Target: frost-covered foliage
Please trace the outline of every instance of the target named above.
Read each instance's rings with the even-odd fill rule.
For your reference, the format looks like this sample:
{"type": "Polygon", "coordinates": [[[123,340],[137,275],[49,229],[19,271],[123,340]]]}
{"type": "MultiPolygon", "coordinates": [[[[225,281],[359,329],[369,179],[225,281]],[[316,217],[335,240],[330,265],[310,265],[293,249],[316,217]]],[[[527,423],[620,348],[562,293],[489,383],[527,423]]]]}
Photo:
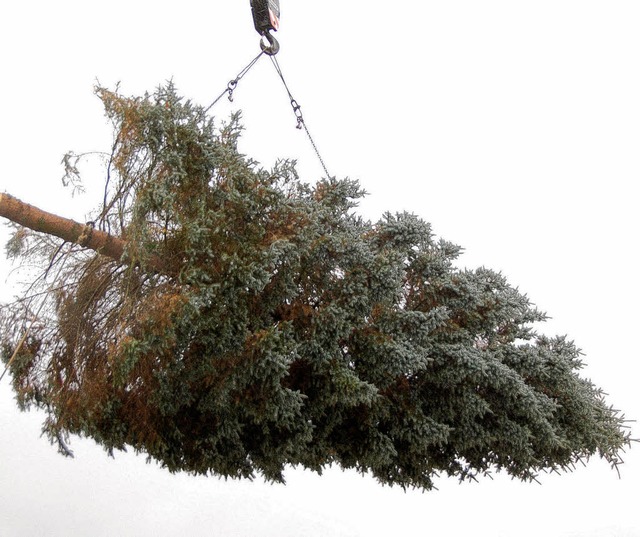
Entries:
{"type": "MultiPolygon", "coordinates": [[[[110,451],[133,447],[171,470],[247,478],[259,473],[269,480],[282,480],[286,465],[299,465],[319,471],[331,463],[372,473],[380,482],[429,489],[438,473],[466,478],[498,469],[527,480],[542,470],[570,468],[577,459],[599,454],[615,464],[628,439],[619,416],[605,404],[600,390],[578,375],[580,352],[567,339],[539,337],[530,327],[545,317],[500,275],[487,269],[459,270],[453,265],[460,248],[434,237],[429,225],[413,214],[386,214],[375,224],[362,219],[353,211],[363,193],[355,181],[327,179],[310,186],[299,181],[291,162],[281,162],[268,172],[237,152],[238,120],[218,130],[201,108],[181,99],[170,85],[142,98],[127,98],[104,89],[97,90],[116,131],[115,145],[108,163],[104,202],[96,217],[96,227],[127,240],[126,255],[119,261],[73,246],[16,237],[10,250],[56,275],[50,306],[39,315],[10,368],[21,408],[34,405],[47,411],[46,432],[64,448],[70,433],[90,437],[110,451]]],[[[25,300],[2,308],[4,360],[12,355],[33,315],[25,300]]]]}

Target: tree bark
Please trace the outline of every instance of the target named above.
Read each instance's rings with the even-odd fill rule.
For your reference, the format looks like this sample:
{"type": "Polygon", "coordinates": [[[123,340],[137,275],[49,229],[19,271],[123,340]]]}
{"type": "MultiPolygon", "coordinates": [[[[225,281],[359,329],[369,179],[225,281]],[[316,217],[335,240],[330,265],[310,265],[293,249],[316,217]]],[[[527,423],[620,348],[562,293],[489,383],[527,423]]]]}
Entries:
{"type": "Polygon", "coordinates": [[[74,243],[120,262],[123,256],[127,242],[120,238],[96,229],[89,225],[80,223],[45,211],[24,202],[6,193],[0,193],[0,216],[33,230],[55,236],[69,242],[74,243]]]}

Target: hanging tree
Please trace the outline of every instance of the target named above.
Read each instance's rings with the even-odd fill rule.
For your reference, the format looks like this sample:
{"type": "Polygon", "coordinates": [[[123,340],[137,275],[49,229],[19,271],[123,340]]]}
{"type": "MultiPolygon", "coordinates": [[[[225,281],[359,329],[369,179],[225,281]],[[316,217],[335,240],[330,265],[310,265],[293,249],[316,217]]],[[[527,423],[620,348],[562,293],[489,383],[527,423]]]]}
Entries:
{"type": "MultiPolygon", "coordinates": [[[[107,167],[104,199],[92,225],[84,225],[39,211],[5,194],[0,195],[0,215],[19,223],[6,249],[11,257],[43,267],[24,298],[1,308],[2,357],[9,367],[20,408],[40,407],[47,415],[43,430],[66,452],[68,435],[90,436],[110,452],[130,446],[173,471],[241,477],[258,474],[280,482],[285,465],[298,465],[320,471],[330,463],[371,473],[382,483],[431,488],[438,473],[467,478],[499,469],[526,480],[545,470],[570,469],[576,460],[598,454],[616,466],[620,451],[630,442],[621,416],[607,405],[600,390],[579,375],[581,353],[566,338],[538,336],[531,326],[545,317],[499,274],[486,269],[460,270],[453,265],[460,248],[434,237],[428,224],[412,214],[386,214],[376,223],[365,221],[353,211],[363,193],[355,181],[327,179],[311,186],[299,181],[292,163],[284,161],[268,172],[236,150],[240,129],[236,118],[218,131],[202,107],[180,99],[171,85],[143,98],[129,98],[101,88],[97,91],[115,128],[115,143],[107,167]],[[45,290],[49,299],[38,312],[36,306],[45,290]]],[[[69,174],[78,172],[67,158],[69,174]]]]}

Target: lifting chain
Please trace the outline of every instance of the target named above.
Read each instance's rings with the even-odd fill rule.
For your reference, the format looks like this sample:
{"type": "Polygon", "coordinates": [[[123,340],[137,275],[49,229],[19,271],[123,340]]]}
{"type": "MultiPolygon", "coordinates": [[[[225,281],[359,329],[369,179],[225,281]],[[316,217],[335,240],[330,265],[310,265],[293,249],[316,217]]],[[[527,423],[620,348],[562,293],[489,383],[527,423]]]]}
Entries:
{"type": "Polygon", "coordinates": [[[280,47],[278,41],[269,32],[278,30],[280,13],[279,0],[251,0],[251,5],[255,29],[261,36],[260,46],[262,51],[233,79],[229,81],[225,90],[203,111],[207,113],[226,93],[229,101],[233,102],[233,94],[239,82],[257,62],[263,54],[269,56],[287,92],[297,122],[296,129],[304,130],[318,158],[327,178],[332,177],[329,173],[324,161],[321,156],[314,140],[305,122],[300,104],[295,100],[288,86],[276,57],[280,47]]]}

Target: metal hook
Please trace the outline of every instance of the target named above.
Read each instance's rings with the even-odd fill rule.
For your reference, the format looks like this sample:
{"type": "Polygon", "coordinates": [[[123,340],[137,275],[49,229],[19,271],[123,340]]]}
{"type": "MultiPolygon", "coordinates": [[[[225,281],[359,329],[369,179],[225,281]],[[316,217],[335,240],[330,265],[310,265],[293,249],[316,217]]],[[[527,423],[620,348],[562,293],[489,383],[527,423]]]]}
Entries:
{"type": "Polygon", "coordinates": [[[229,102],[233,102],[233,92],[235,89],[237,85],[238,81],[238,79],[234,79],[229,82],[227,87],[228,97],[229,102]]]}
{"type": "Polygon", "coordinates": [[[260,46],[263,52],[268,55],[272,56],[278,53],[280,46],[278,42],[275,37],[271,35],[267,30],[262,35],[261,41],[260,42],[260,46]],[[266,39],[269,42],[266,45],[262,38],[266,39]]]}
{"type": "Polygon", "coordinates": [[[304,121],[300,106],[295,99],[291,99],[291,105],[292,107],[297,120],[297,123],[296,128],[298,129],[302,129],[302,128],[304,121]]]}

